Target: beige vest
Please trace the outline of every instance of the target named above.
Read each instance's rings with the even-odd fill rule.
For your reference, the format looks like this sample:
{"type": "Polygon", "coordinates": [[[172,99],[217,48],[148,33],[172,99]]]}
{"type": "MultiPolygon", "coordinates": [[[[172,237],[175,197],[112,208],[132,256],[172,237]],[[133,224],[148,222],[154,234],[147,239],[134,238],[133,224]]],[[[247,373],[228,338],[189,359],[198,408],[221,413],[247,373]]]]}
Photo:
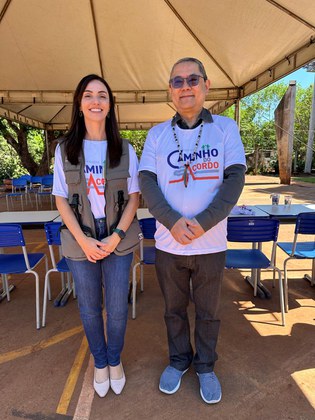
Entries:
{"type": "MultiPolygon", "coordinates": [[[[105,211],[108,234],[112,234],[112,229],[115,228],[119,221],[119,217],[128,203],[128,191],[127,178],[130,177],[129,170],[129,144],[127,140],[123,139],[123,150],[119,165],[114,168],[109,168],[109,158],[107,152],[105,175],[105,211]],[[123,198],[123,204],[120,203],[123,198]]],[[[66,182],[68,186],[68,200],[76,215],[81,228],[87,236],[96,237],[94,220],[89,201],[87,197],[87,186],[84,171],[85,162],[83,151],[79,157],[79,163],[73,166],[68,160],[65,153],[65,144],[61,141],[60,146],[62,159],[66,182]]],[[[87,258],[73,236],[68,229],[61,229],[61,238],[63,255],[71,259],[78,260],[83,260],[87,258]]],[[[132,251],[138,246],[139,238],[141,231],[136,217],[126,233],[126,238],[122,240],[114,252],[119,255],[124,255],[132,251]]]]}

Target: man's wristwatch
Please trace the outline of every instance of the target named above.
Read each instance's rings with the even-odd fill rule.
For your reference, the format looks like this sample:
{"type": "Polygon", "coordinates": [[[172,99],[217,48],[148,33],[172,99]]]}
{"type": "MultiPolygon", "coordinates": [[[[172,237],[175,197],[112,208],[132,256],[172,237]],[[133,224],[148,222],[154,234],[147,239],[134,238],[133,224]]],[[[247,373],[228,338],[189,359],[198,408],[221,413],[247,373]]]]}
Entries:
{"type": "Polygon", "coordinates": [[[120,229],[116,228],[112,231],[116,233],[117,233],[120,238],[120,239],[124,239],[126,235],[124,231],[120,229]]]}

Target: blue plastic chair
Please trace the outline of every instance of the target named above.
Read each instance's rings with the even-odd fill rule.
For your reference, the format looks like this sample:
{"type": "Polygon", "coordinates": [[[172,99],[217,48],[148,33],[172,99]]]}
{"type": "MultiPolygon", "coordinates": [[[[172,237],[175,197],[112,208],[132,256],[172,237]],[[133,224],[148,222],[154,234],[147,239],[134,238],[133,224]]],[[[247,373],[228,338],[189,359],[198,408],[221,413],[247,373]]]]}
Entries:
{"type": "Polygon", "coordinates": [[[312,273],[311,277],[305,274],[303,278],[307,278],[310,281],[312,286],[315,284],[315,245],[314,236],[312,241],[298,241],[298,235],[315,235],[315,212],[308,212],[304,213],[300,213],[297,217],[294,234],[293,242],[279,242],[278,244],[279,248],[283,250],[289,257],[284,261],[284,286],[285,308],[288,312],[288,289],[287,266],[288,261],[292,259],[312,259],[312,273]]]}
{"type": "Polygon", "coordinates": [[[47,259],[45,253],[28,253],[26,249],[25,242],[21,225],[17,224],[0,224],[0,248],[13,247],[22,247],[22,253],[8,253],[0,254],[0,271],[3,283],[3,287],[6,293],[8,302],[10,299],[10,292],[8,282],[8,274],[33,274],[35,278],[36,290],[36,328],[40,329],[40,311],[39,288],[39,277],[37,272],[33,270],[44,258],[47,271],[47,259]]]}
{"type": "Polygon", "coordinates": [[[49,196],[50,200],[51,209],[53,209],[53,198],[52,194],[53,180],[53,176],[54,175],[51,174],[41,177],[41,188],[36,191],[35,192],[36,202],[36,206],[37,210],[42,203],[41,198],[49,196]]]}
{"type": "Polygon", "coordinates": [[[46,323],[47,301],[47,296],[50,301],[51,299],[50,281],[49,277],[51,273],[56,272],[61,273],[61,291],[57,297],[54,301],[54,306],[64,306],[66,303],[71,293],[73,292],[73,296],[75,299],[75,292],[74,285],[71,285],[71,275],[67,263],[65,259],[61,254],[60,228],[61,224],[60,222],[51,222],[44,225],[46,237],[49,249],[52,266],[52,268],[46,272],[45,279],[44,290],[43,305],[42,326],[44,327],[46,323]],[[59,247],[58,248],[59,254],[59,259],[57,263],[56,261],[54,251],[55,246],[59,247]],[[65,283],[64,277],[64,273],[67,273],[67,283],[65,283]]]}
{"type": "Polygon", "coordinates": [[[140,267],[140,289],[142,293],[144,289],[143,268],[144,265],[155,265],[155,258],[156,250],[155,246],[144,246],[144,239],[154,239],[154,235],[156,230],[156,218],[144,218],[139,220],[140,227],[142,231],[143,237],[140,241],[139,257],[139,261],[133,265],[132,288],[132,319],[136,319],[136,298],[137,280],[136,273],[137,267],[140,267]]]}
{"type": "Polygon", "coordinates": [[[9,205],[9,198],[11,203],[12,209],[13,207],[13,200],[11,199],[19,197],[21,200],[21,207],[22,211],[24,210],[23,203],[23,198],[25,198],[25,202],[27,202],[27,197],[28,181],[26,178],[23,177],[19,178],[12,179],[12,192],[6,194],[6,198],[7,210],[8,212],[10,210],[9,205]]]}
{"type": "Polygon", "coordinates": [[[19,180],[20,179],[26,179],[29,184],[31,181],[32,176],[28,174],[27,174],[20,176],[19,180]]]}
{"type": "MultiPolygon", "coordinates": [[[[278,272],[279,286],[280,303],[282,318],[282,325],[285,326],[285,318],[284,303],[283,286],[281,272],[279,268],[275,266],[275,257],[279,227],[279,221],[272,219],[256,219],[250,218],[232,218],[228,220],[227,229],[227,240],[231,242],[252,243],[252,249],[228,249],[226,256],[226,268],[259,270],[263,269],[268,270],[274,270],[278,272]],[[270,259],[261,251],[261,242],[273,242],[271,257],[270,259]],[[258,248],[255,244],[259,244],[258,248]]],[[[257,274],[254,278],[254,293],[256,296],[257,288],[257,274]]]]}

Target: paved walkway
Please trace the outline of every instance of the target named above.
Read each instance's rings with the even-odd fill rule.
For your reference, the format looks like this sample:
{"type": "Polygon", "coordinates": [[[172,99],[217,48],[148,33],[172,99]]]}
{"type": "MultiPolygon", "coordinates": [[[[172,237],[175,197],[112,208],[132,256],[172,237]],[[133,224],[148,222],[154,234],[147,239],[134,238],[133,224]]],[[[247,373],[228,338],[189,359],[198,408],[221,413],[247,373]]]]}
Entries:
{"type": "MultiPolygon", "coordinates": [[[[306,268],[310,268],[310,264],[298,262],[290,265],[290,310],[288,314],[286,327],[279,326],[280,318],[278,288],[272,289],[272,273],[262,274],[264,284],[273,291],[271,300],[254,298],[251,287],[244,281],[243,274],[236,270],[227,270],[224,279],[221,307],[221,330],[218,348],[219,359],[216,365],[216,372],[222,384],[223,393],[222,402],[213,406],[207,406],[200,398],[197,378],[191,368],[184,377],[179,391],[171,397],[163,394],[158,391],[159,376],[167,363],[167,344],[163,318],[163,302],[153,267],[145,267],[145,292],[138,295],[136,320],[129,320],[123,357],[127,383],[122,395],[116,396],[111,392],[103,399],[95,396],[91,384],[93,367],[79,318],[76,303],[72,298],[64,308],[54,308],[50,302],[47,314],[47,326],[39,331],[35,330],[35,287],[31,276],[12,276],[10,281],[16,285],[16,290],[12,293],[11,302],[4,301],[0,303],[1,332],[0,339],[0,354],[1,420],[14,419],[50,420],[57,419],[135,419],[220,419],[315,419],[315,290],[302,277],[306,268]]],[[[270,193],[291,194],[294,203],[315,202],[315,189],[313,184],[294,183],[290,186],[279,185],[277,178],[255,176],[248,176],[245,189],[238,204],[269,204],[270,193]]],[[[47,252],[43,230],[24,230],[29,249],[47,252]]],[[[292,225],[282,225],[280,229],[280,240],[291,239],[293,230],[292,225]]],[[[52,294],[57,295],[60,285],[60,279],[55,275],[52,282],[52,294]]],[[[41,278],[41,297],[43,288],[44,266],[38,268],[41,278]]],[[[192,329],[194,321],[193,305],[189,306],[192,329]]],[[[279,251],[277,264],[282,265],[283,257],[279,251]]]]}

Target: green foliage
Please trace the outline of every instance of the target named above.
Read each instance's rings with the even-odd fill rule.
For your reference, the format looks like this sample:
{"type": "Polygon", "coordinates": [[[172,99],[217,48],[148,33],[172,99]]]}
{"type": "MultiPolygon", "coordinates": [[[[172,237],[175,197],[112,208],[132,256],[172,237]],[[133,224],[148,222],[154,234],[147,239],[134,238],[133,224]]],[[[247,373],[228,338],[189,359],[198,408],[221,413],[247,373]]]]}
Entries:
{"type": "MultiPolygon", "coordinates": [[[[31,159],[38,165],[41,161],[43,155],[45,146],[43,130],[34,129],[30,127],[26,127],[14,122],[9,123],[4,119],[0,119],[0,180],[7,178],[17,177],[24,174],[29,173],[25,166],[22,165],[21,157],[18,152],[18,143],[24,152],[25,150],[21,143],[23,140],[21,135],[20,137],[21,132],[25,133],[25,141],[27,149],[31,159]]],[[[24,153],[24,159],[25,157],[25,151],[24,153]]]]}
{"type": "Polygon", "coordinates": [[[315,183],[315,178],[314,176],[312,177],[294,177],[293,180],[297,181],[301,181],[311,183],[315,183]]]}
{"type": "Polygon", "coordinates": [[[232,119],[234,119],[235,110],[235,106],[234,105],[228,108],[223,112],[220,115],[228,117],[232,119]]]}
{"type": "Polygon", "coordinates": [[[28,148],[30,152],[31,155],[35,161],[35,162],[39,164],[41,160],[42,156],[44,152],[44,134],[43,130],[31,129],[30,129],[27,134],[27,138],[28,148]]]}
{"type": "Polygon", "coordinates": [[[123,138],[128,139],[134,148],[139,159],[141,156],[145,140],[147,135],[147,131],[145,130],[138,130],[134,131],[126,130],[121,130],[120,133],[122,137],[123,138]]]}
{"type": "MultiPolygon", "coordinates": [[[[277,149],[274,115],[274,111],[285,93],[288,86],[283,83],[278,83],[270,86],[241,100],[241,135],[244,145],[246,151],[256,153],[263,150],[269,150],[274,151],[276,157],[277,157],[277,149]]],[[[304,167],[307,140],[312,97],[312,86],[304,88],[297,84],[294,133],[294,141],[293,148],[295,156],[295,164],[297,171],[303,171],[304,167]]],[[[277,172],[278,168],[278,163],[276,158],[272,158],[270,162],[271,168],[277,172]]],[[[260,163],[259,168],[251,169],[255,172],[265,170],[260,163]]]]}
{"type": "Polygon", "coordinates": [[[8,145],[0,133],[0,180],[2,183],[3,179],[18,177],[26,173],[25,169],[21,165],[20,159],[14,149],[8,145]]]}

